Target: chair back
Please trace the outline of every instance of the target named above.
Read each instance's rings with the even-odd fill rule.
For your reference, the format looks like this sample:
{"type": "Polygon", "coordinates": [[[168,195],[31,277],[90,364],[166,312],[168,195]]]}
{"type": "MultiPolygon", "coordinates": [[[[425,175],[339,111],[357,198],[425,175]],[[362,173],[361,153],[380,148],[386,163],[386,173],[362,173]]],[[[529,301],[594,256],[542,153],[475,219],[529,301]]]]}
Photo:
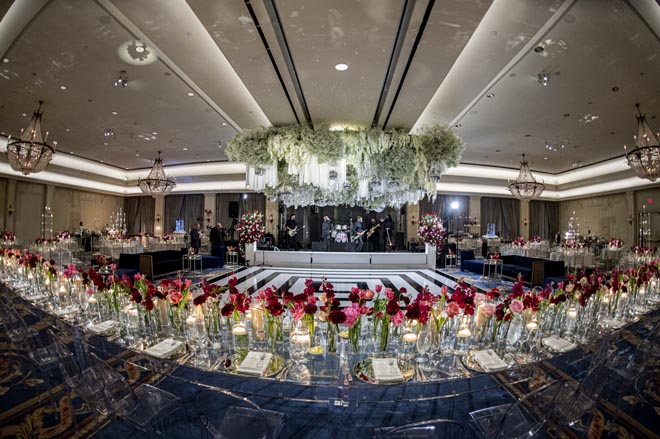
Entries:
{"type": "Polygon", "coordinates": [[[396,427],[382,427],[374,429],[374,439],[386,438],[390,439],[401,438],[438,438],[463,437],[463,424],[454,420],[446,419],[434,419],[415,422],[396,427]]]}
{"type": "Polygon", "coordinates": [[[124,377],[106,362],[93,353],[90,354],[95,365],[85,370],[99,376],[103,383],[103,391],[108,407],[122,417],[129,415],[136,409],[138,404],[136,395],[132,387],[124,377]]]}
{"type": "Polygon", "coordinates": [[[562,381],[551,381],[519,398],[515,403],[510,406],[502,418],[496,431],[494,437],[511,439],[515,438],[532,437],[541,429],[553,414],[555,407],[555,402],[562,385],[562,381]]]}

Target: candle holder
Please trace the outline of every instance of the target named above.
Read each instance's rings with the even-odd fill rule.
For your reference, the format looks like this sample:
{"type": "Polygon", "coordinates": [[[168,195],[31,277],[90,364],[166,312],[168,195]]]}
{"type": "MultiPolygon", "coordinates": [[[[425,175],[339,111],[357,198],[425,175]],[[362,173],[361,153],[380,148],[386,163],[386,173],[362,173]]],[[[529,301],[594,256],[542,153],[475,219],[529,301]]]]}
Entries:
{"type": "Polygon", "coordinates": [[[311,377],[311,373],[305,364],[306,355],[311,346],[311,340],[308,327],[301,321],[296,321],[290,332],[289,343],[289,354],[293,364],[288,375],[292,380],[301,381],[309,381],[311,377]]]}

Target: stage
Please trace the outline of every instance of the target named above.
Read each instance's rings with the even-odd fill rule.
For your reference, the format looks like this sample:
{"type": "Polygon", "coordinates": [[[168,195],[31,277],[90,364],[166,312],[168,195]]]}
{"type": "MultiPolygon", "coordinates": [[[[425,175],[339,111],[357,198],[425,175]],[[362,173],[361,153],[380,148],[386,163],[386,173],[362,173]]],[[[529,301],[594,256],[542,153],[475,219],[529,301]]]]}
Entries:
{"type": "Polygon", "coordinates": [[[334,268],[361,268],[366,269],[389,268],[436,268],[436,248],[428,245],[424,253],[399,252],[394,253],[366,252],[336,252],[300,251],[280,251],[256,250],[256,244],[246,245],[246,260],[250,261],[250,265],[266,265],[279,267],[334,268]]]}

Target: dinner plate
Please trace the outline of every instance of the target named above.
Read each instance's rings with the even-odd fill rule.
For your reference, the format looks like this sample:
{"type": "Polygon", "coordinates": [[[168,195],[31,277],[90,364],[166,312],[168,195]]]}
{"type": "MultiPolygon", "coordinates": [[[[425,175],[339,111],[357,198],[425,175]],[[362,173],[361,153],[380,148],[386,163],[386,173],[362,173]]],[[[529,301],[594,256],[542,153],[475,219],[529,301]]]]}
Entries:
{"type": "MultiPolygon", "coordinates": [[[[241,374],[237,370],[243,359],[247,356],[247,351],[245,352],[236,353],[228,357],[225,361],[221,362],[220,369],[233,374],[241,374]]],[[[263,377],[268,377],[277,375],[281,371],[285,364],[283,357],[277,354],[273,354],[270,362],[263,375],[263,377]]]]}
{"type": "MultiPolygon", "coordinates": [[[[358,362],[354,365],[352,370],[355,377],[364,382],[377,385],[392,385],[401,384],[401,382],[396,382],[378,383],[374,376],[372,364],[372,360],[369,358],[358,362]]],[[[401,373],[403,377],[403,382],[409,381],[414,375],[414,369],[412,365],[400,365],[401,373]]]]}

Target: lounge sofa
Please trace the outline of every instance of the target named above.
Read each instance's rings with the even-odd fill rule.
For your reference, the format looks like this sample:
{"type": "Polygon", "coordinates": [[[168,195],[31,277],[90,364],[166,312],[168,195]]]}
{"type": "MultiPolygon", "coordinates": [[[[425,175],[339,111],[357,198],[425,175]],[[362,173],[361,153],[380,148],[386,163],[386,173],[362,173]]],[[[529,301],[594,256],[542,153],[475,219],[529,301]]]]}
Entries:
{"type": "Polygon", "coordinates": [[[119,260],[115,269],[115,275],[119,277],[126,275],[131,277],[140,271],[140,254],[136,254],[120,253],[119,260]]]}
{"type": "MultiPolygon", "coordinates": [[[[180,250],[169,250],[153,252],[148,252],[140,254],[140,272],[145,275],[150,279],[162,275],[178,271],[182,269],[182,256],[187,253],[187,249],[183,248],[180,250]]],[[[207,255],[202,255],[202,268],[212,268],[223,267],[223,260],[219,257],[207,255]]]]}
{"type": "MultiPolygon", "coordinates": [[[[520,273],[524,281],[532,286],[544,286],[549,282],[563,280],[565,269],[563,261],[552,261],[515,255],[501,256],[502,262],[502,274],[506,277],[516,279],[520,273]]],[[[481,274],[483,273],[483,259],[475,259],[474,251],[470,250],[463,250],[460,252],[461,266],[461,270],[481,274]]]]}

